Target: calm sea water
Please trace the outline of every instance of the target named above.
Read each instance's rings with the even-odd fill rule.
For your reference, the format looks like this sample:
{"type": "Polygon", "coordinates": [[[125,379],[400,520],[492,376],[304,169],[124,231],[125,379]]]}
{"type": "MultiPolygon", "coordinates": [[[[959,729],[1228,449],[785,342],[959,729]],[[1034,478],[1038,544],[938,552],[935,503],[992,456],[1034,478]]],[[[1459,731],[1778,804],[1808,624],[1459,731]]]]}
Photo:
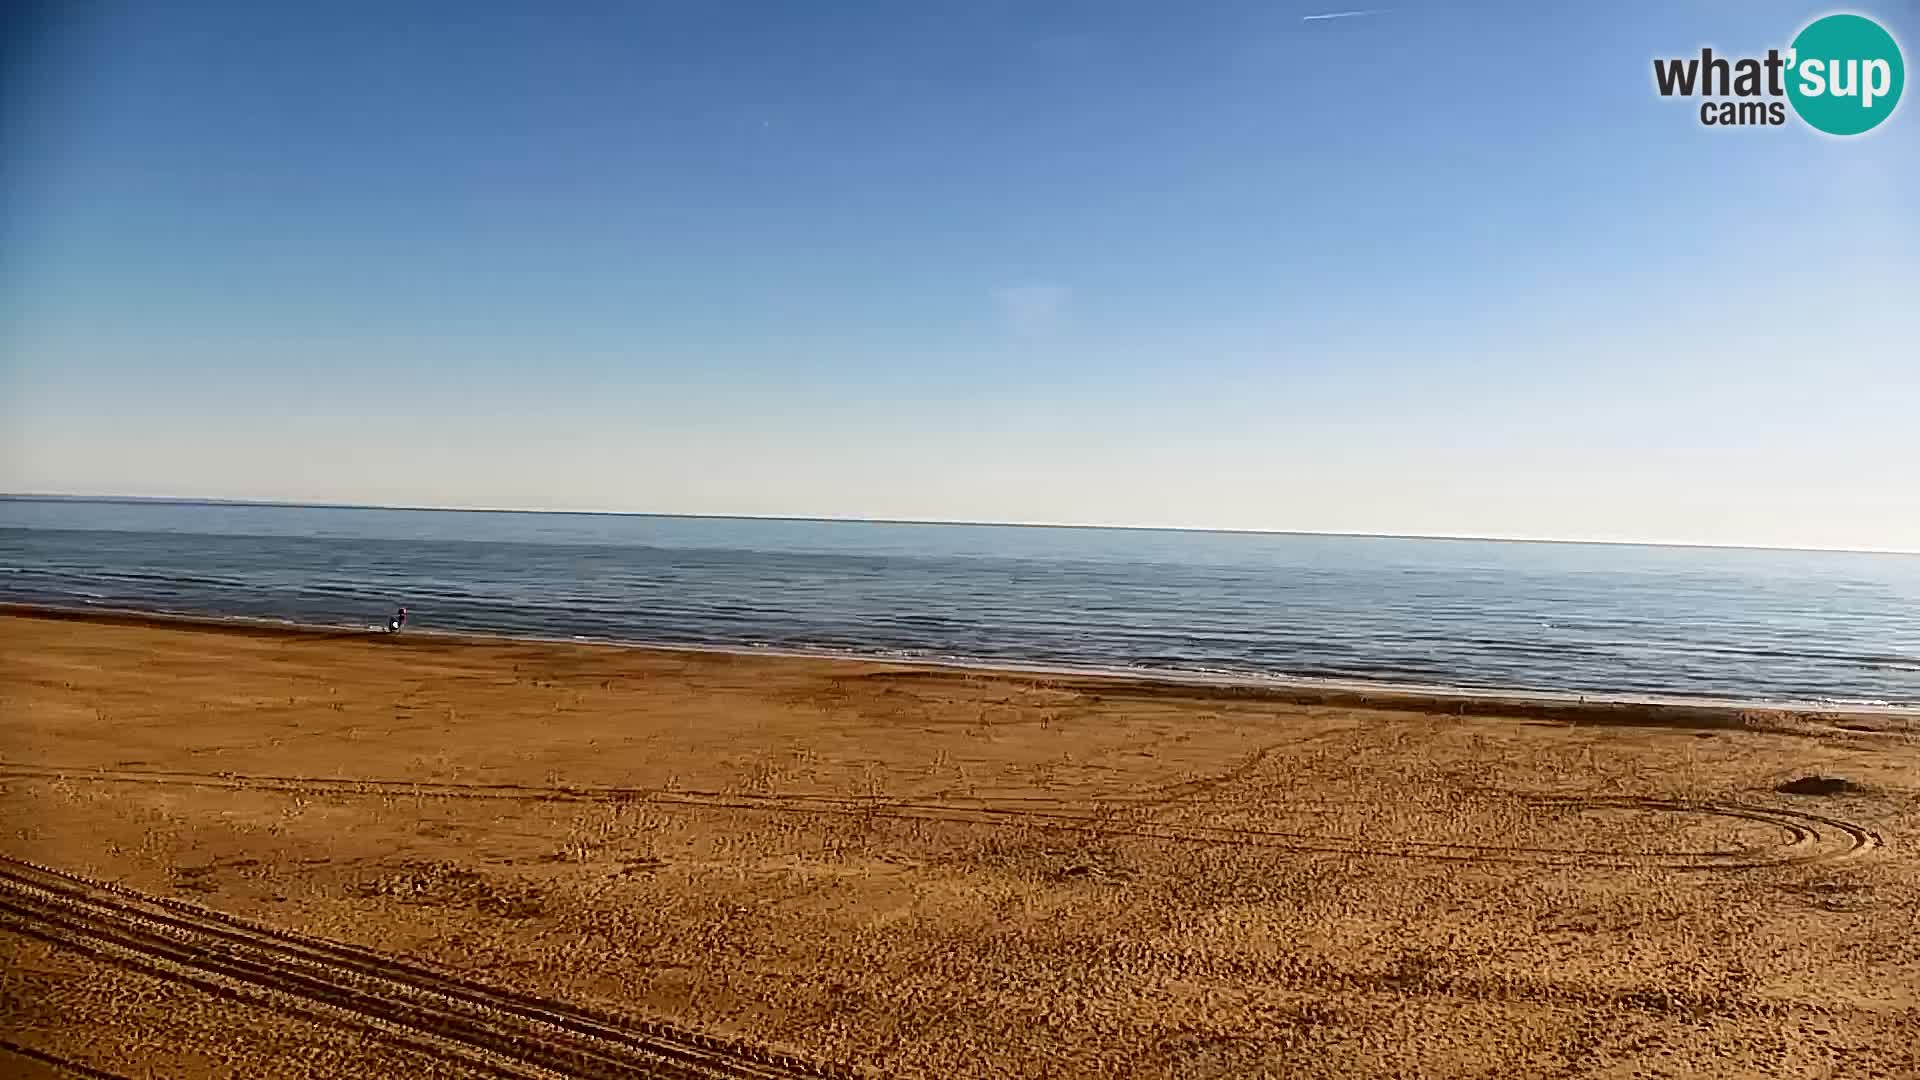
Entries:
{"type": "Polygon", "coordinates": [[[462,512],[121,501],[0,499],[0,599],[368,627],[404,603],[419,629],[1206,673],[1356,679],[1510,689],[1920,703],[1920,556],[1321,536],[958,525],[462,512]]]}

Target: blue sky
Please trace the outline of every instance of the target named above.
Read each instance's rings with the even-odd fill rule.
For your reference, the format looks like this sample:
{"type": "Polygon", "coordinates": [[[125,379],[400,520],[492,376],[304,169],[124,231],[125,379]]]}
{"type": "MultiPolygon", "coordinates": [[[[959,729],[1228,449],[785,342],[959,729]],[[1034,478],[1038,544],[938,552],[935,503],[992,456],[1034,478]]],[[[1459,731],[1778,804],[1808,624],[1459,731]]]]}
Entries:
{"type": "MultiPolygon", "coordinates": [[[[515,507],[1659,540],[1920,549],[1920,120],[1911,101],[1876,133],[1843,141],[1789,126],[1715,131],[1652,90],[1652,57],[1781,48],[1824,6],[1770,3],[1402,3],[1363,18],[1303,20],[1350,5],[1294,2],[748,4],[691,1],[611,4],[97,4],[40,29],[6,85],[0,196],[0,490],[515,507]]],[[[1854,9],[1882,20],[1914,55],[1920,11],[1891,2],[1854,9]]]]}

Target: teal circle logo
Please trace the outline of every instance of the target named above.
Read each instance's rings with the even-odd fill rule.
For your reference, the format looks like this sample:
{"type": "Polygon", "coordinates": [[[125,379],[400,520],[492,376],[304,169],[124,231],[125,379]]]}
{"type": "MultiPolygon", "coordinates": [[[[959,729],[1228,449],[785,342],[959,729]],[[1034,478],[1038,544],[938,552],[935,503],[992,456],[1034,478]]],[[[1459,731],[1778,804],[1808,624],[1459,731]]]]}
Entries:
{"type": "Polygon", "coordinates": [[[1835,14],[1818,19],[1800,31],[1791,44],[1787,92],[1794,111],[1808,124],[1821,132],[1844,137],[1872,130],[1890,116],[1900,100],[1904,84],[1904,63],[1897,44],[1889,32],[1871,19],[1851,14],[1835,14]]]}

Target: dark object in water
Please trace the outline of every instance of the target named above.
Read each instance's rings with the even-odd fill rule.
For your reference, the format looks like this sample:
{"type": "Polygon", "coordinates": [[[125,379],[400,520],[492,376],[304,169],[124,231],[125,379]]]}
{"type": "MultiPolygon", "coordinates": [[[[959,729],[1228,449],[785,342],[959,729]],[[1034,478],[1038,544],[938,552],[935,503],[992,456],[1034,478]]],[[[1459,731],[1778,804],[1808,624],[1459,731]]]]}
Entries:
{"type": "Polygon", "coordinates": [[[398,633],[405,624],[407,616],[407,609],[403,606],[387,621],[386,630],[390,633],[398,633]]]}
{"type": "Polygon", "coordinates": [[[1843,778],[1814,775],[1792,779],[1777,785],[1774,790],[1781,793],[1803,795],[1835,795],[1859,790],[1859,785],[1843,778]]]}

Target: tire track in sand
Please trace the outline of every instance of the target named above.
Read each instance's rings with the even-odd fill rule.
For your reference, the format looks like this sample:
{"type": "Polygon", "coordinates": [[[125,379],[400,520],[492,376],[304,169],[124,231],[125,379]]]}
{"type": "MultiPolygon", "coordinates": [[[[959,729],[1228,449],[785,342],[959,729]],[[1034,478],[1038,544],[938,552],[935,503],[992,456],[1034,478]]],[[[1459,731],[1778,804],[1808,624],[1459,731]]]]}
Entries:
{"type": "MultiPolygon", "coordinates": [[[[1766,825],[1778,831],[1783,839],[1772,846],[1694,851],[1632,851],[1491,844],[1389,837],[1365,828],[1344,836],[1277,829],[1156,822],[1138,812],[1153,807],[1120,799],[1095,799],[1079,806],[1061,799],[1048,808],[1032,799],[959,798],[920,800],[824,793],[767,794],[664,788],[474,784],[328,777],[130,770],[102,770],[0,764],[0,778],[159,785],[333,796],[369,796],[577,803],[643,803],[654,807],[938,821],[1049,829],[1085,835],[1258,848],[1293,854],[1345,855],[1459,862],[1489,862],[1601,868],[1651,867],[1678,870],[1731,870],[1832,861],[1859,856],[1880,846],[1883,839],[1871,829],[1842,819],[1808,812],[1744,804],[1621,796],[1520,798],[1520,804],[1535,811],[1584,814],[1622,813],[1664,814],[1766,825]]],[[[1315,813],[1325,804],[1293,810],[1315,813]]]]}
{"type": "Polygon", "coordinates": [[[10,1055],[37,1062],[59,1073],[81,1077],[85,1080],[128,1080],[120,1076],[50,1052],[22,1045],[6,1039],[0,1039],[0,1058],[10,1055]]]}
{"type": "Polygon", "coordinates": [[[0,856],[0,927],[126,967],[197,987],[215,995],[370,1032],[482,1073],[501,1077],[582,1080],[715,1080],[852,1080],[853,1071],[655,1021],[627,1019],[488,984],[393,956],[274,928],[215,911],[21,860],[0,856]]]}

